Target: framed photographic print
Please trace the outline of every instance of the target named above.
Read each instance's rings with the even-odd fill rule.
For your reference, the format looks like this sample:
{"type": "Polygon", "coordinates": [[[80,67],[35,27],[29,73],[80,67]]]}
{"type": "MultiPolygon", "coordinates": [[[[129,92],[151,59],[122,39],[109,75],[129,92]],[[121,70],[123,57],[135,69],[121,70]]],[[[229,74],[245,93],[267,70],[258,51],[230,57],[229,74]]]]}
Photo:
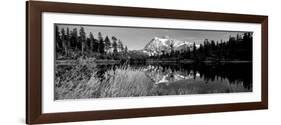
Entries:
{"type": "Polygon", "coordinates": [[[141,117],[188,114],[245,110],[268,109],[268,16],[189,11],[126,7],[48,2],[28,1],[26,5],[27,11],[27,29],[26,74],[27,78],[26,85],[26,120],[28,124],[64,122],[141,117]]]}

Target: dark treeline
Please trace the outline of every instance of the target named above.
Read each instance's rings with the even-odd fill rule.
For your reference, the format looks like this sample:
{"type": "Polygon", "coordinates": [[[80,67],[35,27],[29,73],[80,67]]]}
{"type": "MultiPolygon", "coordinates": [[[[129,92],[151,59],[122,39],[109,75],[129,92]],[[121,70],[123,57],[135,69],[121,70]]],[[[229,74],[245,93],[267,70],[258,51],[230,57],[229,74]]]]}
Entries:
{"type": "Polygon", "coordinates": [[[192,47],[185,50],[179,51],[174,51],[172,47],[170,52],[164,52],[164,50],[161,54],[154,56],[149,57],[152,59],[158,58],[156,59],[166,59],[175,60],[190,59],[198,61],[210,60],[212,61],[219,60],[217,61],[225,60],[223,61],[232,60],[252,60],[252,42],[253,38],[252,37],[252,33],[248,32],[241,35],[237,34],[237,36],[235,37],[230,36],[228,41],[217,41],[205,39],[203,44],[202,44],[198,47],[197,48],[195,42],[192,47]]]}
{"type": "Polygon", "coordinates": [[[69,30],[69,28],[63,29],[65,28],[59,29],[57,25],[56,27],[55,25],[55,29],[56,51],[56,59],[77,59],[81,57],[87,58],[88,57],[94,57],[98,59],[118,59],[122,58],[121,55],[125,55],[129,51],[128,50],[127,46],[123,45],[122,41],[114,36],[111,37],[107,36],[104,37],[101,32],[98,32],[98,36],[94,36],[92,32],[88,33],[87,35],[83,27],[80,27],[79,32],[77,28],[73,28],[73,30],[69,30]]]}
{"type": "Polygon", "coordinates": [[[188,47],[185,49],[179,51],[175,51],[171,46],[171,52],[166,52],[164,51],[160,54],[153,56],[149,56],[145,54],[140,51],[134,50],[128,51],[128,47],[123,44],[121,40],[114,36],[104,36],[100,31],[95,37],[91,31],[89,34],[86,33],[84,28],[80,26],[80,29],[74,28],[71,31],[68,27],[59,29],[58,26],[55,26],[55,31],[56,59],[61,60],[69,60],[78,59],[82,57],[85,58],[106,59],[126,61],[127,60],[138,62],[144,62],[148,59],[159,60],[182,60],[205,61],[219,61],[248,60],[252,60],[252,33],[248,32],[241,35],[237,34],[237,36],[235,37],[230,36],[228,41],[217,41],[205,39],[203,44],[200,44],[199,48],[194,42],[193,47],[188,47]]]}

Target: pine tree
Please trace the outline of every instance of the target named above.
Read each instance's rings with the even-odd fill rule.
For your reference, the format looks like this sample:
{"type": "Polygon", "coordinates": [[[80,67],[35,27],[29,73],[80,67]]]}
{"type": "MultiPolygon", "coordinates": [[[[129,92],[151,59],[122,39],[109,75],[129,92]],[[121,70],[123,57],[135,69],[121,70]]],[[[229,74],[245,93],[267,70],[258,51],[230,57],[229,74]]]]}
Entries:
{"type": "Polygon", "coordinates": [[[68,27],[67,26],[67,30],[65,38],[66,39],[65,43],[66,41],[66,55],[69,56],[70,46],[70,32],[68,27]]]}
{"type": "Polygon", "coordinates": [[[56,51],[59,52],[61,51],[62,45],[62,41],[60,36],[60,32],[58,27],[56,24],[55,28],[55,32],[56,46],[56,51]]]}
{"type": "Polygon", "coordinates": [[[101,32],[98,33],[99,49],[99,51],[102,55],[104,53],[104,49],[105,47],[103,38],[101,32]]]}
{"type": "Polygon", "coordinates": [[[105,51],[108,52],[109,52],[109,51],[111,47],[111,43],[108,37],[109,36],[106,36],[104,41],[105,45],[104,43],[105,47],[105,51]]]}
{"type": "Polygon", "coordinates": [[[90,54],[92,52],[92,48],[91,44],[92,44],[91,40],[88,36],[86,39],[86,48],[87,54],[90,54]]]}
{"type": "Polygon", "coordinates": [[[73,50],[77,50],[78,48],[78,35],[77,28],[75,28],[71,31],[70,36],[71,34],[70,38],[70,41],[71,47],[73,50]]]}
{"type": "Polygon", "coordinates": [[[97,50],[97,46],[95,42],[94,36],[93,35],[91,31],[89,35],[90,43],[91,51],[94,52],[98,51],[97,50]]]}
{"type": "Polygon", "coordinates": [[[85,46],[86,40],[86,34],[83,27],[81,27],[80,30],[79,34],[80,36],[79,42],[81,43],[81,49],[83,55],[84,53],[85,46]]]}
{"type": "Polygon", "coordinates": [[[66,36],[64,28],[62,28],[61,31],[62,47],[64,54],[65,56],[67,53],[67,45],[66,36]]]}
{"type": "Polygon", "coordinates": [[[194,41],[193,46],[193,58],[196,59],[197,58],[196,51],[196,45],[194,41]]]}
{"type": "Polygon", "coordinates": [[[128,49],[127,46],[125,46],[124,51],[126,53],[128,53],[128,49]]]}
{"type": "Polygon", "coordinates": [[[113,36],[112,37],[112,41],[113,41],[112,45],[114,54],[116,54],[118,52],[117,49],[117,38],[113,36]]]}
{"type": "Polygon", "coordinates": [[[117,44],[117,48],[118,48],[120,52],[123,52],[124,49],[122,41],[119,39],[117,44]]]}

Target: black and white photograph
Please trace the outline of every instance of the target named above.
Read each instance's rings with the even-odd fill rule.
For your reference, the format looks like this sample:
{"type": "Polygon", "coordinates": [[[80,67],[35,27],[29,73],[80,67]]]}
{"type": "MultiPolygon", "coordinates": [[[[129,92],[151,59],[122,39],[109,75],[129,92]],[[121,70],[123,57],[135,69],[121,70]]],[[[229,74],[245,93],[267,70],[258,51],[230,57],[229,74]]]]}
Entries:
{"type": "Polygon", "coordinates": [[[104,98],[130,97],[159,96],[209,94],[221,94],[253,92],[253,83],[252,79],[253,75],[252,67],[253,53],[253,32],[245,31],[225,31],[202,29],[181,29],[141,27],[117,26],[77,24],[54,24],[54,43],[55,47],[54,72],[54,100],[79,99],[104,98]]]}

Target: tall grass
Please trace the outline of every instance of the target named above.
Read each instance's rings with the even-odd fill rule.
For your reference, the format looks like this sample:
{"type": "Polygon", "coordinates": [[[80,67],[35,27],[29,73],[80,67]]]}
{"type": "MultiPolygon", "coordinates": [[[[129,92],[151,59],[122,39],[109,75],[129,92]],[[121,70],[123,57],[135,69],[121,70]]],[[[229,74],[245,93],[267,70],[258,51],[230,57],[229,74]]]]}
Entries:
{"type": "Polygon", "coordinates": [[[123,97],[142,96],[153,95],[152,90],[154,85],[151,79],[147,78],[144,72],[141,71],[141,69],[134,69],[128,66],[123,66],[116,69],[111,68],[104,73],[104,78],[102,79],[98,77],[97,71],[93,70],[94,71],[87,70],[87,66],[78,65],[74,67],[74,68],[70,70],[65,72],[60,78],[65,78],[62,80],[56,78],[55,84],[56,82],[55,93],[55,100],[68,99],[94,98],[115,97],[123,97]]]}

